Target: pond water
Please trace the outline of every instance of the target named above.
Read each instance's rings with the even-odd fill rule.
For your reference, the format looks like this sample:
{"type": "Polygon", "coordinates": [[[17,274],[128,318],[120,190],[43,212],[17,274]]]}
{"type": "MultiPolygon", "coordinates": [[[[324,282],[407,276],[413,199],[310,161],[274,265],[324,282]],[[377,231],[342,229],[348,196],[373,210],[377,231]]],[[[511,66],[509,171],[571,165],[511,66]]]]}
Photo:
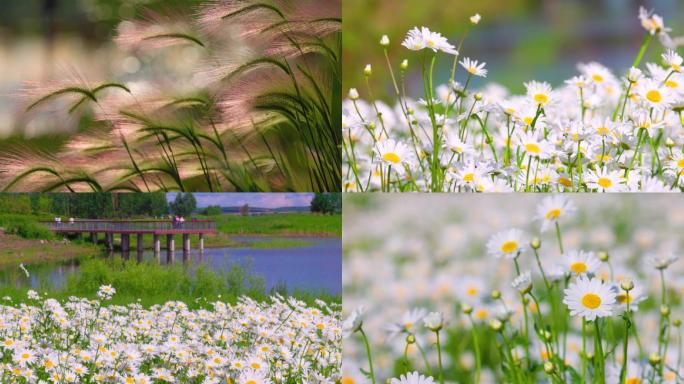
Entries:
{"type": "MultiPolygon", "coordinates": [[[[341,294],[342,246],[340,238],[296,238],[304,242],[311,243],[304,246],[287,248],[206,248],[202,254],[196,249],[191,250],[190,257],[194,265],[203,264],[215,270],[229,270],[233,262],[250,267],[252,271],[264,277],[267,290],[283,282],[291,292],[294,288],[318,291],[323,291],[333,294],[341,294]]],[[[78,273],[78,260],[65,263],[55,263],[27,266],[31,276],[27,278],[19,268],[0,269],[0,284],[39,289],[62,287],[69,275],[78,273]]],[[[264,241],[282,239],[275,237],[234,237],[235,240],[246,243],[253,241],[264,241]]],[[[154,260],[153,251],[145,251],[143,256],[145,260],[154,260]]],[[[176,248],[175,257],[177,263],[182,261],[182,251],[176,248]]],[[[164,264],[166,257],[166,250],[162,249],[161,257],[164,264]]],[[[131,259],[136,257],[135,250],[130,255],[131,259]]],[[[115,253],[113,257],[120,257],[120,253],[115,253]]]]}

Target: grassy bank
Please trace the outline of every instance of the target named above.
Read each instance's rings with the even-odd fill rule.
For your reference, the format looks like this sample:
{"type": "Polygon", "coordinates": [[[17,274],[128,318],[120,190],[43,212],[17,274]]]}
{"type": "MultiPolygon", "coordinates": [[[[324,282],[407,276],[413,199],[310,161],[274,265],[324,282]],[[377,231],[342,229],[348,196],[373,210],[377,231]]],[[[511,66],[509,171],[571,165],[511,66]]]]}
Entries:
{"type": "MultiPolygon", "coordinates": [[[[214,235],[206,235],[204,243],[205,248],[254,248],[258,249],[279,248],[288,248],[308,246],[313,244],[313,242],[295,238],[280,238],[266,239],[247,242],[235,240],[231,234],[225,233],[218,233],[214,235]]],[[[153,247],[153,235],[143,235],[143,242],[145,250],[153,247]]],[[[198,247],[198,235],[190,235],[191,246],[193,249],[198,247]]],[[[180,249],[182,242],[182,235],[174,235],[176,249],[180,249]]],[[[133,251],[137,246],[137,236],[130,236],[130,246],[133,251]]],[[[166,247],[166,238],[164,235],[161,239],[162,250],[166,247]]],[[[120,246],[120,238],[117,236],[115,240],[115,247],[120,246]]],[[[100,242],[105,241],[100,237],[100,242]]]]}
{"type": "Polygon", "coordinates": [[[44,240],[30,239],[26,239],[16,235],[0,234],[0,268],[16,266],[22,263],[28,265],[49,262],[59,262],[66,261],[70,259],[79,259],[93,256],[99,254],[100,250],[97,246],[90,244],[67,242],[56,239],[44,240]]]}
{"type": "MultiPolygon", "coordinates": [[[[218,271],[209,269],[200,265],[195,269],[185,267],[181,265],[164,266],[153,263],[138,263],[134,261],[125,261],[119,258],[108,260],[96,258],[82,261],[79,274],[70,276],[63,289],[37,289],[42,294],[47,293],[49,297],[64,300],[71,296],[94,298],[99,286],[106,284],[112,285],[117,292],[112,303],[124,305],[137,302],[146,307],[171,301],[182,301],[192,308],[204,307],[207,303],[218,300],[226,302],[236,302],[237,298],[244,295],[260,300],[266,300],[271,293],[277,292],[287,296],[287,287],[281,286],[269,292],[265,289],[263,277],[251,272],[250,268],[234,263],[229,271],[218,271]]],[[[298,290],[290,294],[308,303],[313,303],[317,298],[328,302],[341,303],[341,297],[320,292],[298,290]]],[[[15,302],[27,302],[27,289],[8,286],[0,287],[0,297],[9,296],[15,302]]]]}
{"type": "Polygon", "coordinates": [[[224,215],[208,217],[217,221],[217,228],[219,232],[236,235],[271,235],[294,236],[330,236],[337,237],[341,236],[341,230],[342,222],[341,215],[327,215],[300,213],[289,213],[287,214],[281,214],[254,216],[224,215]]]}

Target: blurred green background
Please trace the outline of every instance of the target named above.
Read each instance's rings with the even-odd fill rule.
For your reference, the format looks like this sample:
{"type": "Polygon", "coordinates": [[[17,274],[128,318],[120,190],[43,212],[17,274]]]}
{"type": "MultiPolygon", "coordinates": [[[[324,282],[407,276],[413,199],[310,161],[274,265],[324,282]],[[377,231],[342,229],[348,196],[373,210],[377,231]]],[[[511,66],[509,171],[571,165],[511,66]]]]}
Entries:
{"type": "Polygon", "coordinates": [[[145,56],[124,54],[111,43],[117,25],[123,20],[143,17],[150,11],[166,14],[182,15],[190,13],[193,7],[207,0],[0,0],[0,150],[10,143],[24,144],[24,140],[31,139],[55,146],[72,133],[63,125],[53,123],[50,118],[23,120],[22,115],[26,106],[18,95],[26,82],[47,82],[66,77],[73,78],[133,80],[145,75],[148,67],[145,56]]]}
{"type": "MultiPolygon", "coordinates": [[[[374,71],[371,82],[375,96],[388,100],[393,91],[381,48],[378,43],[381,36],[386,33],[391,39],[390,56],[396,71],[401,60],[408,59],[411,67],[407,86],[412,96],[421,96],[419,55],[404,48],[400,45],[407,31],[415,26],[424,26],[441,33],[455,46],[469,24],[469,16],[479,12],[483,18],[478,26],[472,28],[461,50],[461,56],[487,62],[488,75],[486,79],[477,79],[471,84],[479,86],[491,81],[499,83],[516,92],[524,91],[523,82],[531,80],[549,81],[554,86],[575,75],[577,62],[597,61],[616,71],[627,70],[638,50],[644,33],[637,16],[641,5],[664,17],[666,26],[673,28],[672,36],[684,35],[684,1],[680,0],[452,0],[345,0],[343,4],[343,84],[345,92],[351,87],[357,87],[364,97],[367,93],[362,71],[366,64],[372,64],[374,71]]],[[[438,60],[438,71],[434,84],[447,83],[452,60],[441,54],[438,60]]],[[[658,60],[663,50],[659,44],[652,44],[644,60],[658,60]]]]}

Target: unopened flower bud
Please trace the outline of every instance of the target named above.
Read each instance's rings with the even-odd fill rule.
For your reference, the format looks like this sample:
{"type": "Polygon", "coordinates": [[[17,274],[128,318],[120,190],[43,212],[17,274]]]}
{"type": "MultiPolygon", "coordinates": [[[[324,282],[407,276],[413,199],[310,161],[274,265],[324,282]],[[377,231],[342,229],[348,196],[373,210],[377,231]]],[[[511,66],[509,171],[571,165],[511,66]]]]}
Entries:
{"type": "Polygon", "coordinates": [[[541,241],[539,238],[535,237],[530,242],[530,246],[535,250],[540,248],[541,246],[541,241]]]}
{"type": "Polygon", "coordinates": [[[414,344],[416,340],[415,335],[411,334],[408,334],[405,340],[407,344],[414,344]]]}
{"type": "Polygon", "coordinates": [[[669,148],[673,147],[675,144],[675,142],[669,137],[667,137],[665,141],[665,145],[669,148]]]}
{"type": "Polygon", "coordinates": [[[381,36],[380,45],[384,47],[388,47],[390,43],[389,37],[386,35],[381,36]]]}
{"type": "Polygon", "coordinates": [[[669,316],[670,314],[670,307],[667,305],[661,305],[660,310],[661,315],[665,317],[669,316]]]}
{"type": "Polygon", "coordinates": [[[608,252],[602,251],[601,251],[597,253],[597,255],[600,261],[605,262],[606,262],[609,260],[609,256],[608,252]]]}
{"type": "Polygon", "coordinates": [[[474,15],[469,18],[471,23],[475,25],[476,25],[480,22],[481,18],[481,16],[479,13],[474,15]]]}
{"type": "Polygon", "coordinates": [[[491,295],[492,299],[496,300],[500,298],[501,296],[501,292],[498,290],[494,290],[491,295]]]}
{"type": "Polygon", "coordinates": [[[483,96],[484,95],[480,92],[478,92],[473,95],[473,96],[476,101],[478,101],[482,100],[483,96]]]}
{"type": "Polygon", "coordinates": [[[626,291],[629,291],[633,289],[634,287],[634,282],[630,279],[623,279],[620,284],[621,288],[626,291]]]}
{"type": "Polygon", "coordinates": [[[368,77],[372,75],[372,66],[369,64],[368,63],[365,67],[363,72],[366,77],[368,77]]]}
{"type": "Polygon", "coordinates": [[[463,305],[462,303],[462,310],[464,314],[468,315],[472,313],[473,311],[473,310],[472,306],[469,305],[464,303],[463,305]]]}
{"type": "Polygon", "coordinates": [[[357,100],[359,98],[359,94],[356,88],[350,88],[348,95],[349,99],[353,100],[357,100]]]}
{"type": "Polygon", "coordinates": [[[679,327],[681,324],[681,320],[679,319],[674,319],[676,320],[672,320],[674,321],[672,322],[675,327],[679,327]]]}
{"type": "Polygon", "coordinates": [[[503,329],[503,324],[500,320],[496,319],[492,319],[489,323],[490,326],[494,331],[499,332],[503,329]]]}
{"type": "Polygon", "coordinates": [[[555,366],[552,362],[548,361],[547,360],[544,364],[544,371],[548,374],[550,374],[554,372],[555,370],[555,366]]]}
{"type": "Polygon", "coordinates": [[[658,365],[659,364],[661,360],[661,356],[657,353],[653,352],[648,356],[648,360],[651,365],[654,366],[658,365]]]}
{"type": "Polygon", "coordinates": [[[551,332],[547,330],[543,331],[543,336],[546,341],[551,341],[553,336],[551,332]]]}
{"type": "Polygon", "coordinates": [[[408,67],[408,61],[405,59],[401,62],[400,67],[400,68],[402,71],[406,71],[408,67]]]}

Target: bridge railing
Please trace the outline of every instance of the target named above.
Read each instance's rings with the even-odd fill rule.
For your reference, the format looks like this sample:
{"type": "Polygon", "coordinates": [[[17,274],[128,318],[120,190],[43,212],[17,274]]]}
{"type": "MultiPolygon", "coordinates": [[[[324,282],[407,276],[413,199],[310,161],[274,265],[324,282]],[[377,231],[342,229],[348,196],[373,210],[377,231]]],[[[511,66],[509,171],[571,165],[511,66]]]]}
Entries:
{"type": "Polygon", "coordinates": [[[188,220],[182,223],[174,223],[170,220],[156,220],[122,221],[89,220],[74,220],[73,222],[67,221],[44,221],[40,223],[55,231],[92,232],[136,232],[169,231],[177,230],[180,231],[216,231],[216,221],[208,220],[188,220]]]}

